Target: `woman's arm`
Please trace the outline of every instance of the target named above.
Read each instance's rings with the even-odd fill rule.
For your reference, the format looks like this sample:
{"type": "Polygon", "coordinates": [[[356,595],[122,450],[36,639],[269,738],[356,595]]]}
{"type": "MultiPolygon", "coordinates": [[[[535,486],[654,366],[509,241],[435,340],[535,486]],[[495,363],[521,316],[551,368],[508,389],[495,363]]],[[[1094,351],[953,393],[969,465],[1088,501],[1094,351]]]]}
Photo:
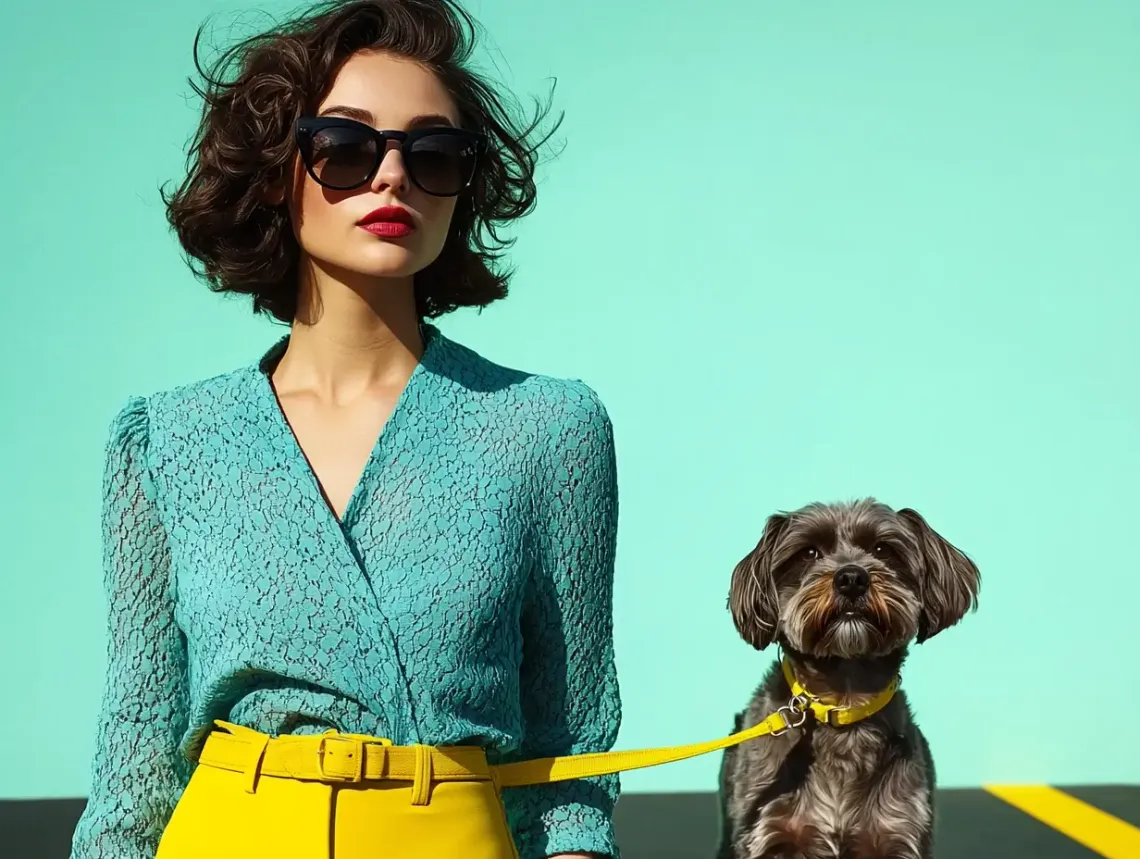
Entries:
{"type": "MultiPolygon", "coordinates": [[[[617,488],[613,431],[606,411],[594,392],[581,383],[570,384],[568,408],[560,408],[536,478],[536,558],[530,592],[522,617],[524,645],[521,691],[526,733],[520,757],[530,758],[610,750],[620,726],[621,709],[612,640],[612,598],[617,522],[617,488]]],[[[575,855],[618,856],[612,828],[612,812],[620,789],[617,775],[504,790],[504,800],[522,859],[575,855]]]]}
{"type": "Polygon", "coordinates": [[[161,835],[188,776],[189,764],[178,751],[187,724],[186,656],[183,639],[174,619],[167,541],[156,511],[148,464],[148,413],[145,399],[133,397],[113,420],[106,450],[102,507],[104,587],[108,604],[108,657],[88,802],[73,836],[71,859],[153,859],[161,835]]]}

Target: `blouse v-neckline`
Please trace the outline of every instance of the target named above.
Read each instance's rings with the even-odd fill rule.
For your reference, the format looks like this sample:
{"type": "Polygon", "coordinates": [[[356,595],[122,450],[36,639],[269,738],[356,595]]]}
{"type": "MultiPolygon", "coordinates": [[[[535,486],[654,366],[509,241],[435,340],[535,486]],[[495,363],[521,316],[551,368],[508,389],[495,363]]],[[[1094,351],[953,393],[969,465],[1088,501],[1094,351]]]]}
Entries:
{"type": "Polygon", "coordinates": [[[422,384],[422,378],[427,372],[425,365],[442,336],[433,326],[422,324],[420,329],[423,343],[423,352],[399,395],[393,408],[383,423],[357,476],[342,515],[338,516],[284,411],[272,380],[272,373],[288,344],[289,334],[283,335],[256,363],[254,369],[263,408],[273,430],[280,450],[288,467],[296,467],[302,474],[302,482],[311,501],[319,506],[338,529],[347,534],[359,519],[359,509],[371,475],[376,469],[383,450],[395,442],[390,439],[403,427],[410,401],[422,384]]]}

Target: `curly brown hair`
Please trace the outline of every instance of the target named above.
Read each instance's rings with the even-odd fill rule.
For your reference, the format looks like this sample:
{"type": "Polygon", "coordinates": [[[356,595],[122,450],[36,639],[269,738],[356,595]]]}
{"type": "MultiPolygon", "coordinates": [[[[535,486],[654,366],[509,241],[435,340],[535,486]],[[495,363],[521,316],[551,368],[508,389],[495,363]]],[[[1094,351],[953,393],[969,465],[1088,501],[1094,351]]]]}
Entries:
{"type": "Polygon", "coordinates": [[[507,294],[510,272],[494,265],[514,240],[499,237],[499,228],[529,213],[535,205],[536,153],[558,126],[534,143],[530,140],[547,111],[541,107],[529,125],[518,124],[493,86],[467,66],[475,46],[476,23],[454,0],[344,0],[318,3],[270,30],[247,38],[222,53],[208,72],[199,61],[200,28],[194,43],[195,66],[203,82],[189,81],[204,103],[201,119],[187,156],[188,173],[173,195],[161,191],[169,220],[195,274],[214,291],[252,295],[254,310],[290,324],[297,313],[299,252],[286,205],[269,203],[273,189],[282,187],[297,151],[292,132],[297,117],[314,112],[345,61],[360,50],[383,51],[419,62],[436,74],[454,99],[464,127],[483,133],[488,141],[472,186],[458,198],[447,238],[438,259],[415,276],[416,307],[421,318],[434,318],[460,307],[484,307],[507,294]]]}

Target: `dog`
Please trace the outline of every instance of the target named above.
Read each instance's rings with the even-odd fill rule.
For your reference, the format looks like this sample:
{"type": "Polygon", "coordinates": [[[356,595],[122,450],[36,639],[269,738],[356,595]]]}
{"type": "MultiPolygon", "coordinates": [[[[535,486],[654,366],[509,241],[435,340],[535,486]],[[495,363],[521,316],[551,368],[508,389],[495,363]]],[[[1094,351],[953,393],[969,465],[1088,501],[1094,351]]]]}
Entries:
{"type": "Polygon", "coordinates": [[[935,770],[928,743],[915,722],[903,691],[894,689],[910,643],[926,642],[976,609],[981,578],[975,562],[937,533],[913,508],[894,510],[872,498],[837,504],[814,503],[793,512],[780,512],[768,518],[758,544],[733,569],[727,606],[740,636],[760,651],[776,642],[784,655],[767,673],[745,710],[736,715],[735,732],[757,725],[778,710],[788,717],[774,735],[752,739],[725,751],[719,778],[721,833],[717,859],[932,859],[935,770]],[[825,724],[807,703],[852,708],[845,718],[876,711],[849,724],[829,713],[825,724]],[[789,677],[801,685],[802,696],[794,700],[789,677]]]}

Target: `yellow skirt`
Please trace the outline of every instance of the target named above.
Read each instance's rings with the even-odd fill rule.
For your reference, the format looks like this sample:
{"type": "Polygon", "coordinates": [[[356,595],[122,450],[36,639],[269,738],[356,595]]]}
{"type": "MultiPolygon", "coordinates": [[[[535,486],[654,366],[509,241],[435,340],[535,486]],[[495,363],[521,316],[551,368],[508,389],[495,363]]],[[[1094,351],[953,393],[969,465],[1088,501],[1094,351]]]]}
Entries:
{"type": "Polygon", "coordinates": [[[481,749],[473,747],[394,747],[385,739],[329,732],[323,735],[274,738],[230,723],[218,723],[223,730],[210,733],[193,774],[163,834],[155,859],[405,859],[519,859],[501,800],[501,788],[481,749]]]}

